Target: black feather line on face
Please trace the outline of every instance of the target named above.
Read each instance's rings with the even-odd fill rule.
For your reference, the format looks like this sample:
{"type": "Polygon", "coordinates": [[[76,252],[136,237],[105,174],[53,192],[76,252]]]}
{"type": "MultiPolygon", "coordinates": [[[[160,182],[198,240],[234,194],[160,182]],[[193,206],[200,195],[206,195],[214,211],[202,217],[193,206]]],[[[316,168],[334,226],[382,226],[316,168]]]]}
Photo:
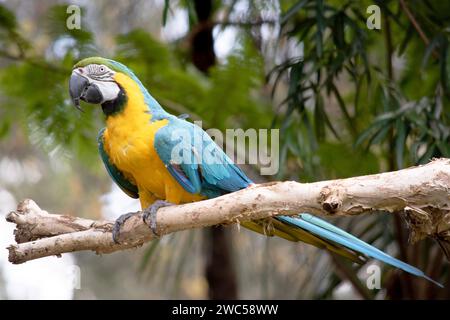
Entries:
{"type": "Polygon", "coordinates": [[[109,101],[107,101],[101,104],[103,112],[107,117],[113,115],[120,113],[125,107],[128,98],[127,97],[125,92],[121,86],[119,85],[120,90],[117,98],[113,100],[109,101]]]}

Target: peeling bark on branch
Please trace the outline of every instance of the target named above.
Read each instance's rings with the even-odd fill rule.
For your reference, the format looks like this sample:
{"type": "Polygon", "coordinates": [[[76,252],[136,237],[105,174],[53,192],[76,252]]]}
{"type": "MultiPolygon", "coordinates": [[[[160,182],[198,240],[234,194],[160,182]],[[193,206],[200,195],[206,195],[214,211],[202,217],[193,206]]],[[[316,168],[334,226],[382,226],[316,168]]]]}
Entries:
{"type": "MultiPolygon", "coordinates": [[[[448,256],[450,244],[450,159],[436,159],[425,165],[387,173],[343,179],[304,184],[290,181],[261,184],[233,193],[209,200],[176,206],[165,207],[158,210],[156,219],[158,234],[163,235],[182,230],[272,217],[278,215],[293,215],[302,212],[332,216],[356,215],[373,211],[403,212],[411,232],[410,237],[411,241],[417,241],[429,236],[438,240],[448,256]]],[[[9,246],[9,261],[16,264],[47,256],[82,250],[90,250],[100,253],[107,253],[139,246],[155,237],[143,220],[140,212],[126,221],[122,228],[119,245],[113,242],[111,232],[114,221],[98,221],[62,215],[50,214],[40,209],[34,201],[26,200],[19,204],[18,209],[7,216],[8,221],[16,224],[15,236],[17,244],[9,246]]]]}

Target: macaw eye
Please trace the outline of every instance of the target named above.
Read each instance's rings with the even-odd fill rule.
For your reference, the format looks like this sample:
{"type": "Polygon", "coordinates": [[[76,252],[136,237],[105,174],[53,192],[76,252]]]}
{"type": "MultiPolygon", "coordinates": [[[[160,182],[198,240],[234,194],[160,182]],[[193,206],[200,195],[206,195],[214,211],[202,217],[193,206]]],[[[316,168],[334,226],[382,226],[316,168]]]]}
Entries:
{"type": "Polygon", "coordinates": [[[99,71],[101,72],[105,72],[106,71],[105,67],[101,66],[100,65],[99,71]]]}

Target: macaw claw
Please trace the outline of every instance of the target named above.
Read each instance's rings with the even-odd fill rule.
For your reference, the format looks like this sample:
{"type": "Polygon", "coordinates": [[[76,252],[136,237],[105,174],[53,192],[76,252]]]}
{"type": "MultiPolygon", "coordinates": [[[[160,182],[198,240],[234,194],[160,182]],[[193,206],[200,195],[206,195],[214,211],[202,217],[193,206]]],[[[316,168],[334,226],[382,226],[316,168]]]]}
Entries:
{"type": "Polygon", "coordinates": [[[116,219],[112,232],[113,240],[116,244],[120,244],[119,239],[120,232],[121,228],[127,219],[128,219],[134,215],[138,214],[138,212],[129,212],[131,213],[127,213],[120,216],[116,219]]]}
{"type": "Polygon", "coordinates": [[[147,208],[143,210],[143,220],[150,228],[153,234],[157,237],[159,237],[159,234],[157,233],[156,218],[156,214],[158,210],[159,209],[163,207],[175,205],[172,203],[167,201],[161,200],[156,200],[154,203],[147,208]]]}

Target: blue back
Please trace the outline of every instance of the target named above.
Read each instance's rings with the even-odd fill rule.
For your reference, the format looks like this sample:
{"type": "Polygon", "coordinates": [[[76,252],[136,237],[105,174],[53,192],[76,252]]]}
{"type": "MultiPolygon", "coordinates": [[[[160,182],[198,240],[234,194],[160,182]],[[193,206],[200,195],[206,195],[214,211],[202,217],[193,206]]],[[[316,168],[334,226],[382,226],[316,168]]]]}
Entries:
{"type": "Polygon", "coordinates": [[[154,146],[159,156],[175,179],[182,185],[184,189],[191,193],[199,193],[209,198],[217,197],[223,194],[236,191],[247,187],[252,182],[243,172],[217,145],[209,136],[205,131],[196,125],[174,116],[170,116],[168,125],[158,130],[155,136],[154,146]]]}

